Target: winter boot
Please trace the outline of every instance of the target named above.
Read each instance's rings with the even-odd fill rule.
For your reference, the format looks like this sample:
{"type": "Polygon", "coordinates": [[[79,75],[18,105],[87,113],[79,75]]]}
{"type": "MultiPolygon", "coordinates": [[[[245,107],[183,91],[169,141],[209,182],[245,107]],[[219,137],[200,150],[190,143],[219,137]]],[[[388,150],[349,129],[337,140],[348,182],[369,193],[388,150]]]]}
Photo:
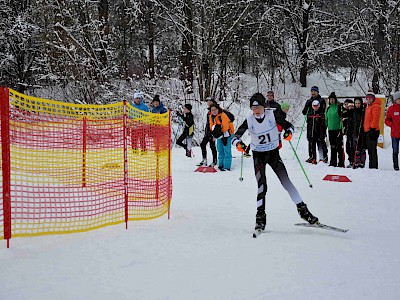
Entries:
{"type": "Polygon", "coordinates": [[[207,164],[207,159],[205,158],[203,158],[201,162],[198,164],[196,165],[199,166],[206,166],[207,164]]]}
{"type": "Polygon", "coordinates": [[[312,163],[313,157],[309,157],[306,161],[308,163],[312,163]]]}
{"type": "Polygon", "coordinates": [[[186,150],[186,156],[188,157],[192,157],[192,151],[187,149],[186,150]]]}
{"type": "Polygon", "coordinates": [[[265,230],[266,222],[266,216],[265,212],[257,212],[256,217],[256,221],[255,230],[265,230]]]}
{"type": "Polygon", "coordinates": [[[317,163],[316,159],[314,159],[310,162],[314,165],[318,164],[317,163]]]}
{"type": "Polygon", "coordinates": [[[311,224],[316,224],[314,223],[318,222],[318,218],[312,215],[308,209],[306,204],[304,202],[300,202],[302,203],[297,204],[297,209],[299,214],[301,218],[311,224]]]}

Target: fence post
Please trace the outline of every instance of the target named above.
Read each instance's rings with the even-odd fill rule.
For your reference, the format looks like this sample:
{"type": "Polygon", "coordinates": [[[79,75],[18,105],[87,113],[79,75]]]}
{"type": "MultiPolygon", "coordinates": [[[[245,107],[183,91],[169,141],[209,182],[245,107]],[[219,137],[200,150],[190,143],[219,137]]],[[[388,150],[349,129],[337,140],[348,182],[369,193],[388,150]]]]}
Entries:
{"type": "Polygon", "coordinates": [[[10,153],[10,127],[9,123],[10,117],[9,90],[8,88],[0,87],[0,97],[1,119],[1,130],[2,152],[2,165],[3,187],[3,212],[4,218],[3,222],[4,234],[4,239],[7,240],[7,249],[10,246],[9,241],[11,238],[11,191],[10,174],[11,170],[10,153]]]}
{"type": "Polygon", "coordinates": [[[86,186],[86,164],[87,138],[87,125],[86,114],[83,118],[83,140],[82,165],[82,188],[85,188],[86,186]]]}
{"type": "Polygon", "coordinates": [[[168,219],[170,219],[170,208],[172,192],[171,189],[172,183],[171,166],[171,162],[172,142],[172,136],[171,117],[171,113],[169,110],[168,115],[169,113],[168,130],[169,134],[168,135],[168,144],[167,142],[168,150],[168,178],[169,176],[168,183],[168,194],[167,192],[168,198],[168,219]]]}
{"type": "Polygon", "coordinates": [[[123,100],[123,148],[124,168],[124,197],[125,217],[126,229],[128,229],[128,216],[129,218],[128,211],[128,169],[127,148],[127,111],[126,100],[123,100]]]}

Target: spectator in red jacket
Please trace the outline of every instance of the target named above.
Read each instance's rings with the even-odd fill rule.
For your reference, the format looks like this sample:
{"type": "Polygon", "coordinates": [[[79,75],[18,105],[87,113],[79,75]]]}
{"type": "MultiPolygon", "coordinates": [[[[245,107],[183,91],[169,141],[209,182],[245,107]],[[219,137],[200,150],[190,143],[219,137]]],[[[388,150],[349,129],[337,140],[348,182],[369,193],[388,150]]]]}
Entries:
{"type": "Polygon", "coordinates": [[[365,111],[364,126],[364,130],[366,134],[366,146],[368,151],[369,161],[369,169],[378,169],[378,164],[377,145],[380,132],[379,128],[381,112],[381,101],[375,97],[375,94],[371,91],[369,91],[366,96],[367,103],[367,107],[365,111]]]}
{"type": "Polygon", "coordinates": [[[400,131],[400,91],[398,91],[393,94],[393,105],[388,109],[385,121],[385,124],[391,128],[392,147],[393,151],[393,162],[394,170],[399,171],[399,166],[398,155],[399,151],[400,131]]]}

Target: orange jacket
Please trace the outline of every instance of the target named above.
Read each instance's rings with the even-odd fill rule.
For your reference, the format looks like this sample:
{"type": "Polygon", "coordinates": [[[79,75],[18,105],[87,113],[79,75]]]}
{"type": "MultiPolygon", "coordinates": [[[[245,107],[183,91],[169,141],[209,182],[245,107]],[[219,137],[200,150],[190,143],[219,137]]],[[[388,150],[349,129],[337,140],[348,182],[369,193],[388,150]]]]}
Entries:
{"type": "Polygon", "coordinates": [[[210,130],[212,131],[213,126],[217,124],[221,124],[222,126],[222,131],[224,134],[227,130],[231,136],[234,132],[234,126],[227,115],[223,112],[216,115],[213,121],[213,116],[211,113],[209,116],[209,120],[210,130]]]}
{"type": "Polygon", "coordinates": [[[364,131],[366,132],[370,131],[371,128],[378,130],[380,129],[381,106],[381,102],[379,99],[375,99],[375,101],[370,105],[368,105],[365,111],[364,127],[364,131]]]}

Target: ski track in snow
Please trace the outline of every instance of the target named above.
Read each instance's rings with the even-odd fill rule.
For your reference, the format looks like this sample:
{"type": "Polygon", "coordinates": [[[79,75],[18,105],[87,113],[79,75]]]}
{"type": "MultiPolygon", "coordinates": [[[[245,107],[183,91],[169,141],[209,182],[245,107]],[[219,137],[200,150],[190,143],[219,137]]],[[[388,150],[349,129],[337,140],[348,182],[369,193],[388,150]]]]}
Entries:
{"type": "Polygon", "coordinates": [[[399,250],[400,223],[399,210],[400,173],[392,171],[391,148],[378,149],[379,170],[333,168],[321,163],[315,166],[303,162],[307,157],[306,141],[304,135],[297,152],[314,187],[310,188],[286,140],[281,155],[290,176],[312,213],[319,217],[322,223],[350,229],[346,234],[310,228],[300,228],[293,225],[301,221],[293,204],[272,170],[268,167],[267,228],[257,239],[251,238],[255,222],[257,185],[253,174],[252,158],[244,160],[243,182],[239,182],[240,172],[240,155],[232,148],[234,156],[232,171],[207,174],[193,172],[201,158],[200,147],[193,148],[197,158],[185,158],[183,149],[173,148],[173,198],[170,221],[165,215],[157,220],[130,222],[128,231],[123,224],[83,233],[11,239],[11,248],[7,249],[3,240],[0,250],[0,299],[178,299],[399,299],[400,260],[399,250]],[[325,182],[321,179],[327,174],[347,175],[352,183],[325,182]]]}

